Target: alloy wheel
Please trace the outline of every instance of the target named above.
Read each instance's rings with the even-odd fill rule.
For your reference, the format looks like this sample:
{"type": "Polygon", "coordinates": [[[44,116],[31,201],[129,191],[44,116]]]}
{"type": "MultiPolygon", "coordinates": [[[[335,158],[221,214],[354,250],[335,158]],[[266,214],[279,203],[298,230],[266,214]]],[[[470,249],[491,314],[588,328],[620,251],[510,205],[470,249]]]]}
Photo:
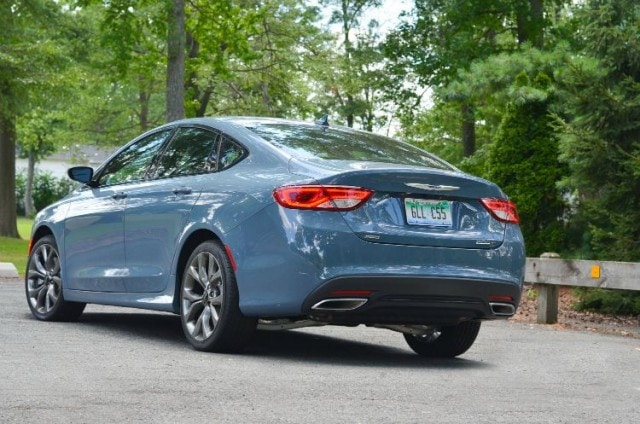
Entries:
{"type": "Polygon", "coordinates": [[[37,313],[44,314],[48,314],[54,309],[60,298],[61,290],[60,261],[58,253],[55,247],[50,244],[40,244],[33,253],[31,261],[29,263],[27,278],[27,286],[28,298],[31,306],[37,313]]]}
{"type": "Polygon", "coordinates": [[[204,341],[211,337],[220,320],[223,308],[224,288],[224,278],[220,264],[212,253],[204,251],[194,257],[188,267],[186,277],[182,289],[182,304],[183,317],[187,331],[197,341],[204,341]]]}

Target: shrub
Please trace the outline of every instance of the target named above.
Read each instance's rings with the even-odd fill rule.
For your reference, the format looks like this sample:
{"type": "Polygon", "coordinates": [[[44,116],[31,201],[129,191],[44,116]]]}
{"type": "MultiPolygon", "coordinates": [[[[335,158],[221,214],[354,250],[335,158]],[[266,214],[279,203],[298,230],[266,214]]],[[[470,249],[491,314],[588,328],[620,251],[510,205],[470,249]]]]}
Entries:
{"type": "Polygon", "coordinates": [[[574,306],[575,309],[581,311],[591,311],[605,314],[624,315],[640,315],[640,293],[617,290],[603,289],[596,289],[576,288],[575,292],[579,300],[574,306]]]}
{"type": "MultiPolygon", "coordinates": [[[[34,206],[36,212],[64,197],[74,189],[75,184],[67,178],[58,178],[47,172],[36,172],[34,176],[33,191],[32,191],[34,206]]],[[[23,172],[16,175],[16,186],[15,190],[16,196],[16,208],[18,216],[25,216],[24,199],[26,188],[26,174],[23,172]]]]}

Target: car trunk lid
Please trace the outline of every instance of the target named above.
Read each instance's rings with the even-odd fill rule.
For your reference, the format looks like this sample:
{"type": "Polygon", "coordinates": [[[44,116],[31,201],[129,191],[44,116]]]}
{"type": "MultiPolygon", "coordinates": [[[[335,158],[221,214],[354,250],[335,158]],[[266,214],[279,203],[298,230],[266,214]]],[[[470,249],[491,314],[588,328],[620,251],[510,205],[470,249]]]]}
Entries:
{"type": "Polygon", "coordinates": [[[319,183],[325,185],[353,186],[375,190],[374,194],[361,208],[343,213],[343,217],[357,236],[368,242],[450,248],[493,249],[502,243],[506,224],[495,219],[484,206],[480,199],[505,197],[499,188],[490,182],[455,171],[436,170],[415,168],[406,169],[374,168],[343,172],[322,178],[319,183]]]}

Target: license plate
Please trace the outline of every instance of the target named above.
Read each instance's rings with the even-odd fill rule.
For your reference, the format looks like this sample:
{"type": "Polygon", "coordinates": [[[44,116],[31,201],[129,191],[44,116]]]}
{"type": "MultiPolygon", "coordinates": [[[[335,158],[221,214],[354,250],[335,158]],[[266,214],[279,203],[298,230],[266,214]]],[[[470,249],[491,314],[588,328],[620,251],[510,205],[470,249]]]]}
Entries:
{"type": "Polygon", "coordinates": [[[413,225],[437,226],[444,227],[452,227],[451,206],[451,201],[446,201],[430,200],[406,198],[404,201],[406,215],[408,224],[413,225]]]}

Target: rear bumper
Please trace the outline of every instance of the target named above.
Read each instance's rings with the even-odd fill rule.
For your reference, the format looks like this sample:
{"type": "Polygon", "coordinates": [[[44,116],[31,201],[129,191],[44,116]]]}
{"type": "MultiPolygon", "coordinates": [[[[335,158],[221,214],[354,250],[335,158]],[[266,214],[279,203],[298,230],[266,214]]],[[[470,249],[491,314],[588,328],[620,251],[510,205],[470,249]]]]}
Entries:
{"type": "Polygon", "coordinates": [[[490,311],[490,296],[504,294],[512,297],[514,308],[519,302],[525,259],[523,239],[517,226],[506,226],[504,243],[495,249],[470,249],[399,245],[367,242],[355,235],[339,213],[288,210],[272,205],[225,235],[224,243],[232,250],[237,265],[236,276],[239,293],[239,305],[243,314],[253,317],[277,317],[312,316],[326,320],[339,320],[363,323],[435,322],[444,314],[445,321],[497,318],[490,311]],[[311,307],[335,290],[372,290],[365,304],[345,313],[319,313],[311,307]]]}
{"type": "Polygon", "coordinates": [[[303,313],[317,320],[335,324],[394,324],[451,325],[470,320],[481,320],[507,318],[513,314],[504,310],[515,312],[521,296],[521,287],[516,284],[492,281],[440,277],[436,278],[393,275],[383,276],[352,276],[333,279],[321,285],[306,298],[303,304],[303,313]],[[357,302],[343,303],[347,308],[340,310],[340,299],[360,299],[367,302],[357,302]]]}

